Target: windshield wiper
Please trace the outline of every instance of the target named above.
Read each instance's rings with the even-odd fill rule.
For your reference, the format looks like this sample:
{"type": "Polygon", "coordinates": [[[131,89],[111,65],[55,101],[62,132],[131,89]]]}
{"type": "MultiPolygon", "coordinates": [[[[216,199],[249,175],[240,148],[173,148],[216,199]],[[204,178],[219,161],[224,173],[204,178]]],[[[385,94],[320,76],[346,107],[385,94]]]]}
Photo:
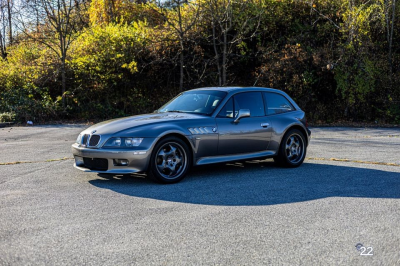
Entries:
{"type": "Polygon", "coordinates": [[[211,114],[208,113],[198,112],[189,112],[187,113],[194,114],[203,115],[207,115],[207,116],[211,114]]]}
{"type": "Polygon", "coordinates": [[[187,111],[173,110],[167,110],[169,111],[165,111],[161,113],[168,113],[172,112],[181,113],[188,113],[193,114],[204,115],[208,116],[211,114],[207,113],[204,113],[191,111],[187,111]]]}
{"type": "Polygon", "coordinates": [[[170,110],[166,111],[163,112],[173,112],[182,113],[186,113],[184,111],[176,110],[170,110]]]}

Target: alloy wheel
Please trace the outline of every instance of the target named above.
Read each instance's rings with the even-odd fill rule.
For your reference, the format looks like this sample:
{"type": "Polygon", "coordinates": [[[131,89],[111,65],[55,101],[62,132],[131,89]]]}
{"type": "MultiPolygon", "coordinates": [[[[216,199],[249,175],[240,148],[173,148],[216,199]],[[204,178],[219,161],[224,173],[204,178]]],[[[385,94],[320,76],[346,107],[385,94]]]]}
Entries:
{"type": "Polygon", "coordinates": [[[175,142],[168,142],[161,146],[157,152],[155,158],[155,163],[157,171],[163,178],[168,179],[175,179],[179,177],[184,171],[186,167],[187,163],[187,155],[183,147],[179,144],[175,142]]]}
{"type": "Polygon", "coordinates": [[[285,150],[287,159],[292,163],[295,164],[302,160],[304,155],[304,142],[301,136],[296,133],[294,133],[288,137],[285,146],[285,150]]]}

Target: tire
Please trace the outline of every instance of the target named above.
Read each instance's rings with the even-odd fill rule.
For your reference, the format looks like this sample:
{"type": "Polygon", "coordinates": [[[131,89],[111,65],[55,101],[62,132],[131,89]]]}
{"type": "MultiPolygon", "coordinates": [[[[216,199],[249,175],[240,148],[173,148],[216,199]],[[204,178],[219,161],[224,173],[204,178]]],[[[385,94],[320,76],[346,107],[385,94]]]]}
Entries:
{"type": "Polygon", "coordinates": [[[303,162],[305,158],[306,152],[307,147],[304,135],[300,130],[296,129],[291,129],[286,133],[282,139],[279,149],[278,154],[274,159],[277,164],[284,167],[290,167],[292,168],[300,166],[303,162]]]}
{"type": "Polygon", "coordinates": [[[185,142],[180,139],[176,137],[168,137],[164,139],[161,139],[155,146],[152,153],[150,160],[150,167],[148,172],[148,176],[154,181],[159,183],[168,184],[176,183],[182,180],[186,175],[189,170],[191,164],[192,158],[189,148],[185,142]]]}

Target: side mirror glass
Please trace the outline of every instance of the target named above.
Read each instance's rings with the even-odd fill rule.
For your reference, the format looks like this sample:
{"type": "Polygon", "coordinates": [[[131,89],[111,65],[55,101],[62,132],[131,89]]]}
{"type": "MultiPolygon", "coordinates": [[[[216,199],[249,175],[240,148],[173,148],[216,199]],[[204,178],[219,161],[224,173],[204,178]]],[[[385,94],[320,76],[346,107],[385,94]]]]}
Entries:
{"type": "Polygon", "coordinates": [[[240,109],[235,119],[234,118],[234,123],[238,123],[241,118],[250,117],[250,110],[248,109],[240,109]]]}

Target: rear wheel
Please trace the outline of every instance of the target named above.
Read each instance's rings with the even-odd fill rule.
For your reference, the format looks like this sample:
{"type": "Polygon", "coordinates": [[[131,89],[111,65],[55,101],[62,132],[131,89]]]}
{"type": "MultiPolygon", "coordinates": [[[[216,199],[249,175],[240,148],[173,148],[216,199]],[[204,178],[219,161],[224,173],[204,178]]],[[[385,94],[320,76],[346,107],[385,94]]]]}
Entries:
{"type": "Polygon", "coordinates": [[[280,165],[286,167],[296,167],[300,166],[303,162],[305,158],[306,152],[306,144],[304,134],[300,130],[296,129],[292,129],[287,132],[283,138],[279,148],[278,155],[274,157],[274,161],[280,165]]]}
{"type": "Polygon", "coordinates": [[[188,147],[185,142],[178,138],[174,137],[168,137],[158,142],[154,148],[151,158],[150,165],[149,174],[150,178],[157,182],[167,184],[175,183],[181,181],[186,175],[190,167],[191,161],[191,156],[188,147]]]}

